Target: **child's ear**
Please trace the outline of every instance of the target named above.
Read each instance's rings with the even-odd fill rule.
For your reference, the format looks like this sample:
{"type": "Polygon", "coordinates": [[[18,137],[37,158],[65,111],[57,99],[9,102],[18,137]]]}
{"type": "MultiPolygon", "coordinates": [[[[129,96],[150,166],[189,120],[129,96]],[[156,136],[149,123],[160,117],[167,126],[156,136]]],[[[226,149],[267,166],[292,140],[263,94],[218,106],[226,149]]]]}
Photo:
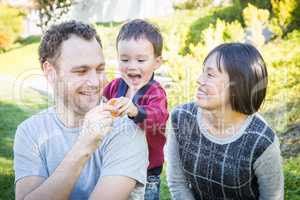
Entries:
{"type": "Polygon", "coordinates": [[[56,69],[50,62],[46,61],[45,61],[42,66],[44,74],[44,75],[48,81],[53,87],[55,83],[57,78],[57,74],[56,69]]]}
{"type": "Polygon", "coordinates": [[[162,65],[163,61],[163,60],[162,56],[158,56],[157,58],[156,56],[156,64],[155,69],[157,69],[162,65]]]}

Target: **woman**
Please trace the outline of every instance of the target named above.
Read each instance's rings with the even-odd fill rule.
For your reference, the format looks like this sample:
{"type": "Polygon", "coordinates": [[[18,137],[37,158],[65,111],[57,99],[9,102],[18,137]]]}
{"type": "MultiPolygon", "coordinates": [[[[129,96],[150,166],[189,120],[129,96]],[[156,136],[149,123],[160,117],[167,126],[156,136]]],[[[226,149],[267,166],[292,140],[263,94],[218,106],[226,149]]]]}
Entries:
{"type": "Polygon", "coordinates": [[[203,71],[197,81],[199,87],[196,96],[196,101],[175,108],[171,117],[171,131],[168,136],[167,153],[167,176],[168,184],[173,199],[184,200],[190,200],[194,199],[209,200],[229,199],[236,200],[261,199],[274,200],[283,199],[284,185],[280,151],[278,139],[272,130],[264,120],[257,112],[265,98],[267,85],[267,72],[264,60],[256,48],[249,44],[233,43],[220,45],[211,51],[204,61],[203,71]]]}

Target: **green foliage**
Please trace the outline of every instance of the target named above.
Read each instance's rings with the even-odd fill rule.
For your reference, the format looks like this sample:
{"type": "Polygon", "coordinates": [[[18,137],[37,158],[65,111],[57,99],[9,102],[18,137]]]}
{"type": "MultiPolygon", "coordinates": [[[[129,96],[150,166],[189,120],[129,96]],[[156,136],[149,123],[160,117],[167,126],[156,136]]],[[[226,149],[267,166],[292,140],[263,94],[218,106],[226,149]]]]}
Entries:
{"type": "Polygon", "coordinates": [[[238,1],[241,5],[243,8],[248,6],[249,3],[255,6],[256,7],[266,9],[268,9],[270,12],[272,7],[271,2],[271,0],[236,0],[234,1],[238,1]]]}
{"type": "Polygon", "coordinates": [[[298,8],[299,11],[299,4],[300,4],[298,0],[271,0],[272,4],[272,11],[276,19],[275,22],[279,23],[277,24],[281,29],[283,34],[286,34],[288,31],[288,29],[294,19],[296,21],[294,17],[293,16],[298,8]]]}
{"type": "Polygon", "coordinates": [[[299,168],[300,164],[300,156],[296,157],[285,160],[284,165],[285,185],[285,199],[290,200],[300,200],[300,172],[299,168]]]}
{"type": "Polygon", "coordinates": [[[212,1],[213,0],[188,0],[182,3],[178,3],[174,6],[176,10],[177,9],[195,9],[199,7],[204,7],[209,5],[212,1]]]}
{"type": "Polygon", "coordinates": [[[207,29],[203,31],[203,42],[205,47],[209,50],[210,50],[220,44],[226,42],[239,42],[243,41],[244,37],[244,31],[241,25],[238,21],[235,21],[231,23],[228,23],[224,21],[217,19],[217,21],[215,25],[210,25],[207,29]]]}
{"type": "Polygon", "coordinates": [[[200,42],[204,41],[203,35],[202,32],[210,26],[214,25],[216,24],[218,19],[223,20],[227,22],[231,22],[236,21],[242,22],[242,11],[239,3],[233,5],[225,7],[215,8],[211,9],[205,13],[192,23],[186,34],[185,44],[181,49],[180,53],[184,55],[191,52],[190,49],[190,45],[196,45],[200,42]]]}
{"type": "Polygon", "coordinates": [[[23,30],[23,19],[25,14],[22,10],[3,5],[0,4],[0,52],[9,49],[16,40],[19,39],[23,30]]]}
{"type": "Polygon", "coordinates": [[[243,10],[243,16],[244,22],[246,26],[251,27],[256,26],[256,24],[264,25],[268,23],[269,17],[269,11],[265,9],[259,9],[251,4],[249,3],[247,7],[243,10]]]}
{"type": "Polygon", "coordinates": [[[282,133],[290,126],[300,123],[300,83],[299,79],[300,75],[300,49],[298,48],[300,44],[300,31],[294,31],[286,36],[288,37],[283,40],[277,40],[262,47],[262,50],[264,58],[267,63],[269,74],[269,84],[266,101],[263,112],[272,126],[278,133],[282,133]]]}
{"type": "Polygon", "coordinates": [[[266,9],[259,9],[256,7],[249,3],[247,7],[243,10],[243,16],[244,22],[247,28],[251,33],[251,35],[246,39],[259,46],[260,46],[264,44],[265,43],[265,39],[263,35],[263,29],[268,25],[269,21],[269,11],[266,9]]]}
{"type": "Polygon", "coordinates": [[[290,30],[288,31],[291,31],[295,29],[299,29],[300,25],[300,0],[298,0],[297,3],[297,5],[295,9],[293,10],[292,15],[292,20],[290,24],[288,29],[290,30]]]}

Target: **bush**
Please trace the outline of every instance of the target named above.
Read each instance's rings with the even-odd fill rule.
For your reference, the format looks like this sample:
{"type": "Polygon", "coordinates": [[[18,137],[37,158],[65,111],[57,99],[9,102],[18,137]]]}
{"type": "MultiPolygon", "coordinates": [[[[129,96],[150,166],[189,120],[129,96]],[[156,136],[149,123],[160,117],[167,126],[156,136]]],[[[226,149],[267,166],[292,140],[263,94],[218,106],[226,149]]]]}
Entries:
{"type": "Polygon", "coordinates": [[[249,3],[247,7],[243,10],[243,19],[248,31],[247,38],[245,38],[258,46],[262,46],[265,42],[265,38],[263,34],[263,30],[268,26],[269,22],[269,11],[266,9],[259,9],[251,4],[249,3]]]}
{"type": "Polygon", "coordinates": [[[238,1],[241,5],[243,8],[248,6],[249,3],[255,6],[256,7],[266,9],[268,9],[270,12],[272,7],[271,2],[271,0],[236,0],[234,1],[238,1]]]}
{"type": "Polygon", "coordinates": [[[23,18],[25,14],[26,13],[22,10],[15,8],[13,8],[8,6],[0,5],[0,51],[3,51],[9,49],[15,40],[16,41],[20,37],[23,30],[23,18]]]}
{"type": "Polygon", "coordinates": [[[298,21],[293,17],[293,14],[298,14],[300,13],[295,13],[297,9],[298,11],[299,9],[299,4],[300,4],[298,0],[272,0],[272,11],[276,20],[274,20],[281,29],[284,36],[289,30],[289,27],[294,20],[294,22],[298,21]]]}
{"type": "Polygon", "coordinates": [[[199,7],[203,7],[207,6],[212,3],[212,0],[188,0],[182,3],[178,3],[174,5],[175,9],[195,9],[199,7]]]}
{"type": "Polygon", "coordinates": [[[242,23],[242,18],[241,14],[242,12],[241,8],[239,4],[233,4],[235,5],[224,7],[218,8],[214,8],[207,12],[202,16],[195,20],[191,25],[187,33],[186,34],[184,45],[181,49],[180,53],[184,55],[191,52],[189,48],[191,44],[196,45],[204,40],[202,32],[210,26],[216,24],[218,19],[228,22],[238,21],[238,22],[242,23]]]}

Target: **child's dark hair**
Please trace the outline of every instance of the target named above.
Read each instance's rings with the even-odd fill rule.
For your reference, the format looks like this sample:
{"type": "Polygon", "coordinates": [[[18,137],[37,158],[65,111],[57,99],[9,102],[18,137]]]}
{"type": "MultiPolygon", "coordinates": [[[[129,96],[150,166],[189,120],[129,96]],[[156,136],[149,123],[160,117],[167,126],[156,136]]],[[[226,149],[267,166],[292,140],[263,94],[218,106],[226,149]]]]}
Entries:
{"type": "Polygon", "coordinates": [[[253,46],[249,44],[235,43],[225,43],[214,48],[208,55],[205,59],[204,64],[212,54],[217,54],[217,65],[219,72],[223,69],[228,73],[230,81],[229,92],[230,90],[230,103],[232,107],[235,111],[249,115],[255,112],[259,109],[265,98],[268,81],[268,75],[265,63],[261,55],[257,49],[253,46]]]}
{"type": "Polygon", "coordinates": [[[135,19],[128,22],[122,26],[120,31],[117,37],[116,44],[117,46],[120,40],[129,40],[133,38],[133,39],[137,40],[144,37],[145,38],[152,44],[154,51],[154,53],[156,57],[161,56],[162,52],[163,43],[163,39],[159,29],[157,27],[150,23],[144,20],[139,19],[135,19]]]}

